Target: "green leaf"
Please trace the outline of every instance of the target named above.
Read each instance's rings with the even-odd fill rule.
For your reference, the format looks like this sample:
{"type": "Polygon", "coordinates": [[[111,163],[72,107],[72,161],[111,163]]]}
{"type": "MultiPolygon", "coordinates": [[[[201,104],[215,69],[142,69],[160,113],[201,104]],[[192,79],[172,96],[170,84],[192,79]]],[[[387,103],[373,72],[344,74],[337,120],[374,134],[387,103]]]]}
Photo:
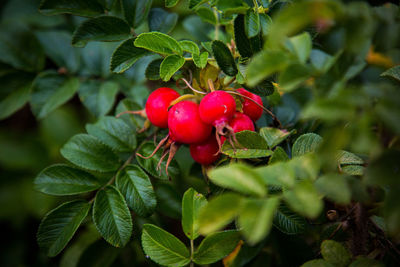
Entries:
{"type": "Polygon", "coordinates": [[[303,155],[307,153],[314,152],[316,151],[322,142],[322,137],[316,134],[312,133],[306,133],[308,134],[304,134],[297,138],[292,148],[292,157],[295,157],[303,155]]]}
{"type": "Polygon", "coordinates": [[[161,32],[166,34],[170,33],[175,26],[177,22],[178,18],[178,14],[174,13],[170,13],[160,8],[154,8],[150,10],[149,16],[148,18],[150,31],[154,31],[161,32]]]}
{"type": "Polygon", "coordinates": [[[336,56],[334,57],[322,51],[317,49],[312,49],[310,55],[310,61],[312,66],[317,70],[322,73],[324,73],[328,71],[332,66],[335,62],[337,58],[336,56]]]}
{"type": "Polygon", "coordinates": [[[283,71],[279,77],[278,83],[283,92],[290,92],[297,88],[308,79],[311,75],[312,74],[310,69],[306,66],[299,64],[292,64],[283,71]]]}
{"type": "Polygon", "coordinates": [[[341,244],[338,242],[331,240],[326,240],[322,242],[321,247],[321,253],[324,259],[325,260],[335,266],[341,267],[348,266],[351,261],[351,255],[347,249],[341,244]]]}
{"type": "Polygon", "coordinates": [[[272,20],[271,17],[264,13],[260,13],[262,14],[259,14],[260,18],[261,32],[263,35],[267,35],[269,32],[269,28],[270,28],[272,24],[272,20]]]}
{"type": "MultiPolygon", "coordinates": [[[[161,151],[159,150],[154,156],[149,159],[145,159],[141,157],[136,157],[137,160],[140,166],[153,176],[157,178],[167,180],[168,176],[165,171],[166,163],[165,159],[160,166],[160,170],[157,170],[157,166],[161,158],[161,151]]],[[[144,156],[147,156],[151,154],[155,148],[154,144],[151,142],[146,142],[141,148],[138,153],[144,156]]],[[[179,174],[179,168],[175,160],[172,160],[171,164],[169,165],[168,170],[169,176],[174,177],[179,174]]]]}
{"type": "Polygon", "coordinates": [[[289,59],[287,54],[281,51],[268,50],[263,52],[259,53],[253,57],[247,69],[247,84],[251,87],[256,85],[273,74],[277,72],[281,71],[286,68],[289,63],[289,59]]]}
{"type": "Polygon", "coordinates": [[[97,192],[93,208],[93,222],[103,238],[112,245],[116,247],[122,247],[126,245],[132,234],[132,220],[130,212],[122,195],[114,186],[108,185],[104,189],[97,192]]]}
{"type": "Polygon", "coordinates": [[[249,8],[245,1],[239,0],[219,0],[216,5],[217,5],[218,10],[219,10],[223,11],[224,15],[228,16],[236,13],[240,14],[244,14],[248,9],[249,8]]]}
{"type": "Polygon", "coordinates": [[[255,158],[266,157],[272,155],[272,151],[268,149],[268,145],[266,142],[258,133],[251,131],[242,131],[235,134],[239,145],[234,147],[227,141],[223,144],[222,152],[230,157],[235,158],[255,158]]]}
{"type": "Polygon", "coordinates": [[[289,156],[286,153],[283,148],[278,146],[279,147],[276,147],[268,162],[268,164],[272,164],[278,162],[285,162],[289,160],[289,156]]]}
{"type": "Polygon", "coordinates": [[[172,76],[184,65],[185,61],[185,60],[182,56],[174,55],[169,55],[163,60],[160,66],[160,77],[161,77],[163,81],[169,81],[172,76]]]}
{"type": "Polygon", "coordinates": [[[74,73],[78,71],[80,60],[79,54],[77,50],[70,45],[71,34],[65,31],[41,31],[35,33],[44,49],[45,53],[49,57],[56,63],[58,67],[64,68],[70,73],[74,73]]]}
{"type": "Polygon", "coordinates": [[[28,102],[30,95],[30,90],[32,82],[33,77],[34,76],[23,72],[13,71],[0,76],[0,83],[2,86],[0,97],[0,120],[5,118],[9,116],[22,107],[28,102]]]}
{"type": "Polygon", "coordinates": [[[245,29],[245,20],[244,15],[239,14],[234,21],[234,32],[235,42],[238,50],[240,54],[243,58],[248,58],[252,56],[253,54],[258,52],[262,49],[262,45],[261,36],[259,35],[249,39],[247,36],[245,29]]]}
{"type": "Polygon", "coordinates": [[[243,207],[238,219],[238,223],[243,234],[247,241],[250,245],[255,244],[263,240],[268,234],[273,224],[273,220],[275,212],[279,205],[280,200],[276,197],[272,197],[267,199],[248,199],[244,202],[243,207]]]}
{"type": "Polygon", "coordinates": [[[89,192],[98,189],[101,185],[98,179],[89,173],[76,168],[74,168],[64,164],[55,164],[48,167],[38,174],[34,181],[35,189],[43,193],[51,195],[71,195],[89,192]]]}
{"type": "Polygon", "coordinates": [[[84,105],[91,113],[97,117],[100,117],[105,115],[110,111],[114,104],[115,98],[118,92],[119,88],[118,83],[110,81],[102,82],[97,81],[93,80],[89,80],[80,85],[78,93],[80,99],[84,105]]]}
{"type": "Polygon", "coordinates": [[[142,232],[142,246],[145,253],[149,257],[158,264],[168,266],[183,266],[187,265],[190,261],[190,255],[189,251],[186,247],[181,241],[171,234],[160,228],[154,225],[150,224],[144,224],[142,232]]]}
{"type": "Polygon", "coordinates": [[[179,0],[165,0],[165,6],[169,8],[173,7],[177,4],[179,0]]]}
{"type": "MultiPolygon", "coordinates": [[[[88,247],[83,251],[81,251],[82,255],[79,257],[77,265],[72,265],[78,267],[85,267],[89,266],[94,267],[110,267],[116,259],[120,253],[120,249],[112,246],[100,239],[95,242],[88,247]]],[[[71,263],[66,266],[59,266],[62,267],[70,267],[71,263]]],[[[78,248],[81,249],[83,248],[78,248]]]]}
{"type": "Polygon", "coordinates": [[[47,15],[55,15],[65,13],[67,13],[79,16],[94,16],[102,14],[104,12],[103,8],[98,1],[94,0],[80,1],[82,0],[43,0],[39,6],[39,10],[43,13],[47,15]]]}
{"type": "Polygon", "coordinates": [[[380,76],[384,77],[388,77],[398,81],[399,83],[400,79],[400,66],[395,66],[391,68],[382,73],[380,76]]]}
{"type": "Polygon", "coordinates": [[[235,248],[240,239],[240,235],[238,231],[234,230],[225,231],[214,233],[208,236],[203,240],[194,254],[193,261],[197,264],[202,265],[211,264],[220,260],[224,258],[232,252],[235,248]]]}
{"type": "Polygon", "coordinates": [[[345,176],[338,174],[332,173],[330,174],[326,174],[318,178],[315,184],[318,191],[329,199],[339,204],[349,204],[351,200],[351,191],[348,183],[345,176]]]}
{"type": "Polygon", "coordinates": [[[185,193],[182,200],[182,227],[184,232],[188,238],[194,240],[199,236],[198,230],[199,226],[199,212],[201,208],[207,204],[207,199],[201,194],[196,191],[192,188],[189,188],[185,193]]]}
{"type": "Polygon", "coordinates": [[[346,151],[342,150],[337,153],[336,158],[338,162],[338,164],[349,165],[360,165],[364,164],[364,163],[363,159],[353,153],[346,151]]]}
{"type": "Polygon", "coordinates": [[[297,184],[293,189],[285,191],[283,195],[285,200],[291,209],[300,214],[310,218],[315,218],[319,215],[323,208],[323,203],[318,193],[312,183],[308,180],[303,180],[297,184]]]}
{"type": "Polygon", "coordinates": [[[211,199],[206,206],[205,206],[200,210],[199,221],[199,232],[204,235],[214,232],[222,228],[232,221],[237,215],[241,212],[243,199],[240,195],[233,193],[224,193],[226,194],[219,195],[211,199]]]}
{"type": "Polygon", "coordinates": [[[278,162],[278,163],[256,168],[255,170],[260,176],[264,181],[265,184],[274,186],[283,187],[281,186],[291,187],[295,184],[295,180],[296,176],[295,172],[287,163],[283,162],[278,162]]]}
{"type": "Polygon", "coordinates": [[[3,23],[0,27],[0,61],[9,64],[17,69],[32,72],[37,72],[44,68],[45,62],[45,56],[44,51],[40,43],[34,35],[32,31],[22,26],[18,23],[3,23]]]}
{"type": "Polygon", "coordinates": [[[189,8],[192,9],[196,8],[197,7],[201,4],[207,1],[208,0],[189,0],[189,8]]]}
{"type": "Polygon", "coordinates": [[[238,69],[237,68],[236,63],[230,51],[226,45],[221,41],[216,40],[212,42],[212,50],[214,57],[217,61],[218,65],[224,73],[230,76],[234,76],[238,73],[238,69]]]}
{"type": "Polygon", "coordinates": [[[119,159],[117,155],[107,146],[101,142],[96,138],[86,134],[79,134],[74,136],[62,147],[60,151],[64,158],[68,160],[78,166],[86,169],[95,171],[104,172],[115,171],[120,165],[119,159]]]}
{"type": "Polygon", "coordinates": [[[277,228],[282,232],[289,235],[293,235],[298,234],[304,232],[307,223],[305,219],[297,214],[291,211],[286,205],[283,204],[282,203],[276,211],[273,221],[273,225],[277,228]]]}
{"type": "MultiPolygon", "coordinates": [[[[81,54],[83,61],[83,67],[81,71],[81,75],[84,75],[89,77],[94,76],[98,76],[105,79],[112,74],[110,70],[110,62],[111,56],[116,47],[116,43],[104,42],[89,42],[85,47],[80,49],[81,50],[81,54]]],[[[101,84],[99,80],[97,80],[98,83],[96,92],[97,91],[101,84]]],[[[86,84],[92,80],[86,80],[81,83],[86,84]]]]}
{"type": "Polygon", "coordinates": [[[207,64],[208,58],[208,52],[203,52],[199,55],[197,54],[193,54],[192,57],[195,65],[200,68],[204,68],[207,64]]]}
{"type": "Polygon", "coordinates": [[[112,148],[114,151],[121,152],[131,152],[135,149],[136,145],[136,140],[135,133],[122,119],[118,119],[110,116],[102,117],[94,124],[87,124],[86,129],[89,134],[96,137],[105,144],[112,148]]]}
{"type": "Polygon", "coordinates": [[[151,53],[143,48],[139,48],[134,46],[134,42],[135,38],[131,38],[121,43],[114,51],[111,58],[110,69],[112,72],[119,73],[123,73],[128,69],[139,59],[144,56],[150,55],[151,53]]]}
{"type": "Polygon", "coordinates": [[[134,42],[135,46],[140,47],[158,53],[166,55],[170,55],[175,54],[182,55],[183,51],[182,48],[177,41],[173,38],[165,34],[158,32],[150,32],[148,33],[143,33],[138,36],[134,42]]]}
{"type": "Polygon", "coordinates": [[[256,12],[252,9],[248,9],[244,18],[244,20],[245,32],[248,38],[250,38],[254,37],[258,35],[260,31],[260,19],[258,11],[256,12]]]}
{"type": "Polygon", "coordinates": [[[208,7],[204,6],[202,6],[196,9],[196,14],[205,22],[206,22],[210,23],[214,25],[217,24],[217,19],[212,9],[208,7]]]}
{"type": "Polygon", "coordinates": [[[134,212],[140,216],[145,217],[151,215],[154,211],[156,207],[157,202],[154,190],[150,180],[148,176],[139,166],[131,164],[127,166],[117,174],[116,182],[116,186],[125,197],[127,204],[134,212]]]}
{"type": "Polygon", "coordinates": [[[315,259],[310,261],[309,261],[300,266],[303,267],[333,267],[335,266],[326,261],[322,259],[315,259]]]}
{"type": "Polygon", "coordinates": [[[241,164],[237,163],[213,169],[208,173],[210,180],[214,183],[222,187],[231,189],[241,193],[255,196],[264,197],[267,193],[264,182],[260,176],[250,167],[242,164],[241,164]]]}
{"type": "Polygon", "coordinates": [[[145,73],[146,78],[150,80],[157,80],[161,79],[160,76],[160,66],[163,60],[164,59],[157,59],[150,62],[150,63],[147,67],[145,73]]]}
{"type": "Polygon", "coordinates": [[[383,263],[373,259],[370,259],[366,257],[362,256],[358,256],[349,266],[350,267],[383,267],[385,266],[383,263]]]}
{"type": "Polygon", "coordinates": [[[144,21],[148,16],[153,1],[151,0],[144,1],[134,0],[121,0],[121,6],[122,12],[125,18],[129,25],[135,28],[136,28],[144,22],[144,21]]]}
{"type": "Polygon", "coordinates": [[[181,214],[182,210],[181,203],[182,200],[180,195],[176,190],[171,183],[165,184],[167,183],[162,183],[157,186],[156,191],[157,201],[158,199],[157,207],[157,211],[168,217],[170,217],[179,220],[182,218],[181,214]]]}
{"type": "Polygon", "coordinates": [[[294,133],[294,131],[288,132],[285,130],[281,130],[277,128],[269,127],[264,127],[260,129],[260,134],[265,140],[270,148],[272,148],[278,145],[286,139],[292,134],[294,133]]]}
{"type": "Polygon", "coordinates": [[[73,97],[73,96],[79,87],[79,82],[78,78],[69,78],[62,76],[55,72],[51,71],[47,71],[39,74],[32,84],[31,93],[31,98],[30,103],[32,111],[37,118],[41,119],[45,117],[50,113],[73,97]]]}
{"type": "Polygon", "coordinates": [[[72,45],[79,47],[84,47],[88,42],[93,41],[119,41],[130,37],[130,28],[128,24],[123,20],[117,17],[109,16],[101,16],[95,18],[89,19],[83,22],[75,31],[72,38],[72,45]]]}
{"type": "Polygon", "coordinates": [[[181,40],[183,41],[179,41],[179,43],[184,51],[188,52],[192,54],[196,54],[199,55],[200,53],[199,46],[198,48],[197,44],[192,41],[188,40],[181,40]]]}
{"type": "Polygon", "coordinates": [[[287,45],[287,48],[295,54],[301,63],[305,64],[307,60],[310,55],[312,47],[312,42],[310,34],[308,32],[304,32],[304,33],[289,38],[287,45]]]}
{"type": "MultiPolygon", "coordinates": [[[[119,119],[122,119],[125,123],[127,125],[133,130],[137,130],[141,128],[142,128],[143,125],[145,120],[139,116],[133,116],[130,114],[124,114],[119,117],[119,119]]],[[[115,115],[117,115],[125,111],[132,110],[139,110],[143,109],[140,105],[130,99],[126,98],[119,102],[115,111],[115,115]]]]}
{"type": "Polygon", "coordinates": [[[37,234],[37,240],[40,247],[45,250],[48,256],[53,257],[60,253],[71,239],[80,225],[87,215],[91,206],[88,202],[77,200],[75,201],[67,202],[63,204],[46,214],[39,226],[37,234]]]}

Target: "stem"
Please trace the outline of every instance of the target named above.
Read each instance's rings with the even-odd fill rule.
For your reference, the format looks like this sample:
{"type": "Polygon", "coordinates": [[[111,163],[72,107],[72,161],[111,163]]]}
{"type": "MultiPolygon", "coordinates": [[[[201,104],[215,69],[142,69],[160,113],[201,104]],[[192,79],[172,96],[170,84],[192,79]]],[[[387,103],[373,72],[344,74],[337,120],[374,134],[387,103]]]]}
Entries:
{"type": "Polygon", "coordinates": [[[215,40],[218,40],[219,38],[219,28],[218,13],[217,11],[214,7],[213,13],[214,11],[214,15],[216,19],[215,32],[215,40]]]}
{"type": "Polygon", "coordinates": [[[223,84],[226,86],[227,86],[234,82],[236,78],[234,75],[231,79],[230,79],[225,83],[223,84]]]}
{"type": "Polygon", "coordinates": [[[190,266],[193,267],[194,265],[193,261],[194,251],[194,243],[192,239],[190,239],[190,254],[191,252],[190,260],[191,258],[190,266]]]}
{"type": "Polygon", "coordinates": [[[187,99],[193,98],[197,98],[198,96],[191,94],[187,94],[183,95],[179,97],[170,103],[169,107],[171,107],[180,102],[187,99]]]}
{"type": "Polygon", "coordinates": [[[199,94],[204,94],[204,95],[208,93],[204,92],[202,92],[197,90],[192,87],[188,81],[184,78],[180,78],[180,80],[184,81],[184,82],[187,86],[189,88],[194,92],[198,93],[199,94]]]}
{"type": "Polygon", "coordinates": [[[208,83],[209,89],[211,92],[215,91],[215,89],[213,83],[211,79],[208,79],[208,83]]]}

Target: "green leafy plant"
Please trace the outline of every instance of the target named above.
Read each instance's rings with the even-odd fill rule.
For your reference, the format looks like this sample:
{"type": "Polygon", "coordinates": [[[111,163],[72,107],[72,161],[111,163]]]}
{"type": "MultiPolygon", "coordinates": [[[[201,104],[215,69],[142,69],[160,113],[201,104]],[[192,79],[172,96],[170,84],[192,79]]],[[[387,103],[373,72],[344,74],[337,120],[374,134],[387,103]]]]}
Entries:
{"type": "MultiPolygon", "coordinates": [[[[24,0],[10,0],[1,7],[3,16],[0,23],[0,116],[5,126],[0,125],[0,152],[0,166],[12,177],[35,175],[34,183],[29,179],[29,187],[53,198],[32,212],[41,217],[36,236],[40,251],[60,262],[61,266],[161,265],[166,266],[343,266],[396,266],[400,261],[399,247],[400,227],[399,189],[400,130],[399,55],[400,40],[396,34],[400,27],[399,4],[325,0],[286,1],[282,0],[185,0],[180,1],[100,0],[43,0],[39,2],[24,0]],[[31,115],[34,126],[19,126],[27,120],[31,115]]],[[[27,186],[19,183],[14,188],[27,186]]]]}

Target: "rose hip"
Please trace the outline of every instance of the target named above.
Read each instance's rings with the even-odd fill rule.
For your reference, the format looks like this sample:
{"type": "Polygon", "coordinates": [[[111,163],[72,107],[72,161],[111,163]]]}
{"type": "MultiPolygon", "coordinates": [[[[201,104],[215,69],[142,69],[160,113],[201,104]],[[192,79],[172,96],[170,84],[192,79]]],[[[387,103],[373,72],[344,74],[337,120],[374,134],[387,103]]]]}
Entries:
{"type": "Polygon", "coordinates": [[[168,108],[171,102],[180,96],[176,91],[170,88],[165,87],[161,87],[152,92],[149,96],[146,103],[145,109],[148,120],[154,125],[161,128],[168,128],[168,108]]]}
{"type": "Polygon", "coordinates": [[[190,153],[193,159],[197,162],[203,165],[208,165],[214,162],[220,158],[220,154],[218,153],[219,149],[218,143],[214,135],[211,135],[209,138],[201,143],[191,144],[190,147],[190,153]]]}
{"type": "MultiPolygon", "coordinates": [[[[243,98],[243,103],[242,101],[243,107],[243,113],[249,117],[254,121],[256,121],[261,117],[263,110],[260,106],[257,105],[252,101],[246,98],[243,98]]],[[[261,97],[252,93],[248,91],[243,88],[241,88],[236,90],[236,91],[244,96],[248,97],[252,99],[260,105],[263,106],[263,103],[261,97]]]]}

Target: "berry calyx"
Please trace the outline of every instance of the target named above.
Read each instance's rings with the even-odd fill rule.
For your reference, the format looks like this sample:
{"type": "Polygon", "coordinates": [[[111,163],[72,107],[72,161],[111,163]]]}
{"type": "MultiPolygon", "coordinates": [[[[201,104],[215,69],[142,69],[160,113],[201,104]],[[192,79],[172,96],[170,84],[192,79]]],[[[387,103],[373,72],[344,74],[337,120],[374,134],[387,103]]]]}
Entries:
{"type": "MultiPolygon", "coordinates": [[[[234,133],[240,132],[245,130],[254,131],[255,129],[253,121],[246,115],[240,112],[235,112],[233,119],[230,121],[229,125],[232,129],[234,133]]],[[[223,135],[221,138],[221,143],[225,143],[224,142],[226,139],[223,135]]]]}
{"type": "MultiPolygon", "coordinates": [[[[263,110],[260,106],[257,105],[252,101],[248,99],[244,98],[242,103],[243,107],[243,113],[249,117],[254,121],[256,121],[261,117],[263,110]]],[[[243,88],[238,88],[240,89],[235,90],[242,95],[252,99],[260,105],[263,106],[263,103],[261,97],[248,91],[243,88]]]]}
{"type": "Polygon", "coordinates": [[[161,87],[152,92],[149,96],[146,103],[145,109],[148,120],[154,125],[161,128],[168,128],[168,108],[171,102],[180,96],[176,91],[170,88],[165,87],[161,87]]]}
{"type": "Polygon", "coordinates": [[[213,91],[205,96],[201,101],[199,107],[199,111],[201,119],[206,123],[215,126],[219,131],[222,125],[227,124],[234,114],[236,109],[236,103],[234,98],[228,93],[224,91],[213,91]]]}
{"type": "Polygon", "coordinates": [[[218,143],[214,135],[211,135],[208,139],[200,143],[192,144],[190,146],[190,153],[193,159],[197,162],[203,165],[209,165],[214,162],[220,158],[219,147],[218,143]]]}
{"type": "Polygon", "coordinates": [[[201,142],[205,140],[210,136],[212,129],[211,125],[209,125],[202,121],[199,114],[199,105],[193,102],[185,100],[180,102],[176,104],[169,110],[168,115],[168,126],[170,133],[170,135],[174,138],[176,142],[187,144],[197,143],[201,142]]]}

